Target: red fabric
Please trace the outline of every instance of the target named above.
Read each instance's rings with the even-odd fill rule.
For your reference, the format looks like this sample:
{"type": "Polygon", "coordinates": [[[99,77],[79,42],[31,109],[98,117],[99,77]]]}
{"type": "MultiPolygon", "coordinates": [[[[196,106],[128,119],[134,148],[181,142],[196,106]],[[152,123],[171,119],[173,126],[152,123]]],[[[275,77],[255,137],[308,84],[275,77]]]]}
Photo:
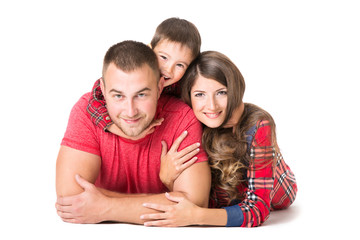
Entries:
{"type": "Polygon", "coordinates": [[[271,127],[267,121],[259,121],[257,125],[257,130],[251,143],[250,152],[251,161],[247,175],[246,183],[238,186],[238,192],[246,197],[241,201],[234,201],[229,204],[227,193],[220,189],[214,189],[213,194],[210,200],[210,207],[217,208],[226,207],[231,205],[238,204],[243,212],[244,220],[241,227],[253,227],[258,226],[265,222],[268,218],[272,209],[283,209],[288,207],[295,200],[297,189],[296,181],[294,175],[284,161],[280,153],[276,154],[271,142],[271,127]],[[275,156],[278,159],[275,168],[272,163],[275,156]]]}
{"type": "MultiPolygon", "coordinates": [[[[179,150],[196,142],[201,142],[202,127],[194,115],[191,109],[183,102],[175,98],[166,95],[162,95],[158,103],[156,118],[165,118],[161,125],[157,127],[154,133],[148,135],[144,138],[137,141],[132,141],[104,131],[98,127],[91,121],[91,117],[86,110],[91,94],[87,93],[76,103],[71,112],[66,132],[61,144],[76,149],[101,156],[102,161],[100,173],[96,181],[95,185],[110,190],[125,193],[158,193],[166,191],[165,187],[161,182],[158,176],[160,167],[161,145],[161,140],[165,140],[169,148],[175,139],[184,131],[188,130],[188,135],[180,146],[179,150]]],[[[198,155],[198,162],[206,161],[207,157],[204,151],[201,149],[198,155]]]]}

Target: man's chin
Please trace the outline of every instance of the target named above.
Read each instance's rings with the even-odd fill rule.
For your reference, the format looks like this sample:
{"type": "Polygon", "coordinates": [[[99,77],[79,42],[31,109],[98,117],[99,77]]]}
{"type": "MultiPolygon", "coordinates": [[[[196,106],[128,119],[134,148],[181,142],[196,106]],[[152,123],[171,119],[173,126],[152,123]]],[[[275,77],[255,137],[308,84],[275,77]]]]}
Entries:
{"type": "Polygon", "coordinates": [[[141,130],[137,129],[129,129],[121,128],[120,126],[120,130],[126,135],[126,138],[133,140],[137,140],[141,138],[141,133],[143,132],[142,128],[141,130]]]}

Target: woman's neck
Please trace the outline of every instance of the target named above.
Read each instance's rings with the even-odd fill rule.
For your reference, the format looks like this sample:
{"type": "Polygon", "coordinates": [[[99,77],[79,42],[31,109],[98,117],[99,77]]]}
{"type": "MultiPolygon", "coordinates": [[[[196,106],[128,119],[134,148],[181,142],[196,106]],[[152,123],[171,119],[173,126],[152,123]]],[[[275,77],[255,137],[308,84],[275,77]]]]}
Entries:
{"type": "Polygon", "coordinates": [[[233,112],[231,117],[228,122],[224,125],[225,128],[229,128],[232,127],[234,132],[235,128],[235,127],[239,121],[244,111],[244,103],[242,102],[233,112]]]}

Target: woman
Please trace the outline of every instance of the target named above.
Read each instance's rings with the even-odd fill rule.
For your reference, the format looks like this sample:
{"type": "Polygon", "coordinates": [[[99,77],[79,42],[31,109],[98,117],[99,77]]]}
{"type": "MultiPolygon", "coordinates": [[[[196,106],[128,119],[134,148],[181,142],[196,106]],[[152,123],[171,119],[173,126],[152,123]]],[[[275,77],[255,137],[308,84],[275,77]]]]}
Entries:
{"type": "MultiPolygon", "coordinates": [[[[146,214],[140,217],[146,221],[145,226],[176,226],[195,225],[236,226],[249,227],[258,226],[267,220],[272,209],[282,209],[288,207],[295,199],[297,188],[294,176],[283,160],[276,141],[275,124],[270,114],[256,106],[242,101],[245,88],[245,83],[243,77],[237,67],[223,54],[211,51],[201,53],[189,68],[183,79],[182,86],[182,99],[192,107],[197,118],[204,124],[203,145],[209,157],[209,162],[212,172],[212,190],[209,208],[200,208],[183,197],[176,197],[166,193],[167,198],[178,204],[172,205],[163,205],[147,203],[143,206],[160,211],[156,214],[146,214]]],[[[183,169],[183,161],[168,160],[162,159],[160,178],[171,189],[171,184],[183,169]]]]}

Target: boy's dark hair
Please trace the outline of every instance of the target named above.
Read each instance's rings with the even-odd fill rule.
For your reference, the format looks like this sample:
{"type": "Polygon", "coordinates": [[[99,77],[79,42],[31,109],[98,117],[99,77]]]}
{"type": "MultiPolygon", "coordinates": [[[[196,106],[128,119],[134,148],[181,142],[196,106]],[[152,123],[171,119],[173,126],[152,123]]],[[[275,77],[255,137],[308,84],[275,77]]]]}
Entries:
{"type": "Polygon", "coordinates": [[[103,73],[102,71],[103,76],[109,65],[109,64],[113,63],[120,69],[125,72],[130,72],[142,67],[146,63],[153,71],[155,75],[160,77],[160,69],[159,71],[157,56],[151,48],[144,44],[140,42],[133,41],[127,40],[129,41],[124,41],[116,44],[109,48],[109,49],[105,55],[103,63],[103,73]]]}
{"type": "Polygon", "coordinates": [[[198,30],[194,24],[184,19],[176,18],[170,18],[165,20],[158,26],[154,35],[151,41],[151,46],[153,50],[162,40],[168,40],[172,42],[177,42],[184,46],[188,47],[191,50],[193,58],[196,58],[200,54],[201,40],[200,34],[198,30]]]}

